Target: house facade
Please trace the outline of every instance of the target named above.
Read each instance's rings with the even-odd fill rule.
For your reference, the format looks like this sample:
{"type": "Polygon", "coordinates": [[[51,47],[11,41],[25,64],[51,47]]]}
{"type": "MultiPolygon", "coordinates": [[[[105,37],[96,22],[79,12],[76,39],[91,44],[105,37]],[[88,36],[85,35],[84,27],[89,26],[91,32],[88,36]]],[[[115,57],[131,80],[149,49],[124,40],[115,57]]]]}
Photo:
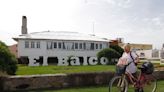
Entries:
{"type": "Polygon", "coordinates": [[[75,64],[80,65],[82,62],[82,65],[85,65],[92,64],[88,62],[92,62],[93,60],[97,60],[96,57],[97,52],[105,48],[108,48],[109,46],[108,40],[99,38],[91,35],[87,35],[75,32],[65,32],[57,31],[59,32],[48,31],[44,31],[46,32],[42,32],[27,34],[20,35],[19,37],[14,38],[18,43],[18,57],[22,59],[28,59],[29,63],[29,66],[37,66],[40,64],[35,62],[38,60],[39,62],[39,59],[41,64],[42,62],[42,65],[48,65],[48,61],[49,63],[53,63],[59,65],[66,65],[70,64],[66,62],[68,59],[70,57],[76,60],[75,62],[79,62],[73,64],[77,65],[75,64]],[[53,61],[54,59],[54,63],[53,61]]]}
{"type": "MultiPolygon", "coordinates": [[[[59,65],[96,65],[97,63],[97,59],[96,54],[101,50],[109,47],[109,40],[107,39],[97,37],[93,35],[89,35],[76,32],[56,31],[48,31],[29,33],[28,35],[27,30],[27,21],[26,17],[23,17],[22,20],[22,34],[18,36],[13,38],[14,40],[18,42],[17,49],[18,47],[18,59],[19,57],[21,61],[26,62],[30,66],[35,66],[52,64],[59,65]]],[[[106,58],[102,58],[102,64],[106,64],[104,63],[108,61],[107,60],[106,58]]]]}

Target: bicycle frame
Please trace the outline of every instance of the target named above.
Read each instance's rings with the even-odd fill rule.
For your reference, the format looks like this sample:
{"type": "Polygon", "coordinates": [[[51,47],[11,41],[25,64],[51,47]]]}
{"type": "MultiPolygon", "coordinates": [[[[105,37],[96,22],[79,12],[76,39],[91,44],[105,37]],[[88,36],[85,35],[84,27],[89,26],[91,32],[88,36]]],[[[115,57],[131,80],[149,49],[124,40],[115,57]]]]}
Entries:
{"type": "Polygon", "coordinates": [[[125,76],[127,76],[130,81],[134,86],[136,88],[143,88],[144,86],[145,80],[146,82],[145,78],[145,74],[141,72],[139,72],[139,74],[136,79],[131,73],[127,72],[126,73],[122,75],[122,77],[123,75],[122,80],[125,80],[125,76]]]}
{"type": "MultiPolygon", "coordinates": [[[[136,92],[141,92],[145,91],[146,92],[155,92],[157,87],[157,84],[156,79],[153,75],[152,73],[148,73],[143,70],[145,68],[139,67],[137,68],[141,70],[137,73],[137,75],[136,76],[127,71],[126,70],[126,66],[130,65],[129,64],[125,66],[125,71],[123,70],[124,68],[120,68],[120,70],[121,72],[118,71],[118,75],[119,76],[114,76],[116,77],[112,78],[109,84],[109,92],[114,92],[111,90],[115,90],[115,88],[120,92],[127,92],[128,90],[128,84],[130,83],[133,87],[135,91],[136,92]],[[122,73],[120,76],[119,72],[120,73],[122,73]],[[117,85],[112,85],[115,84],[117,85]]],[[[118,68],[119,70],[119,67],[118,68]]]]}

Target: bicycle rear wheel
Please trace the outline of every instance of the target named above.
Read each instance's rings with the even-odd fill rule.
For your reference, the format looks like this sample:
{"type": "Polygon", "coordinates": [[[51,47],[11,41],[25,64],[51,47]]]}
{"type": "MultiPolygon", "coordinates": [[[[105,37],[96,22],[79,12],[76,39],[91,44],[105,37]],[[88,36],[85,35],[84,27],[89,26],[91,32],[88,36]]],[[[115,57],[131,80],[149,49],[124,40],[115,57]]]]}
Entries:
{"type": "Polygon", "coordinates": [[[117,77],[112,78],[109,84],[109,92],[127,92],[128,88],[128,83],[126,79],[127,78],[123,78],[120,76],[115,76],[117,77]]]}
{"type": "Polygon", "coordinates": [[[144,92],[155,92],[157,87],[157,81],[154,76],[150,74],[151,75],[145,75],[145,77],[143,89],[144,92]]]}

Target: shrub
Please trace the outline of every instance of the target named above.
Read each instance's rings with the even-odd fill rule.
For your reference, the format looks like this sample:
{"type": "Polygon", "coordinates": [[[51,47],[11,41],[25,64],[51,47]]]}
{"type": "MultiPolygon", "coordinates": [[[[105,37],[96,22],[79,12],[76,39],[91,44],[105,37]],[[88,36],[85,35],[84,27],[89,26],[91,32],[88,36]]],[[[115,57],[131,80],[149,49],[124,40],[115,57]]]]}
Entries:
{"type": "Polygon", "coordinates": [[[17,69],[17,60],[15,56],[10,52],[8,48],[5,44],[6,43],[4,43],[0,41],[0,71],[5,73],[5,72],[10,75],[16,74],[15,73],[17,69]]]}
{"type": "Polygon", "coordinates": [[[100,63],[100,58],[102,57],[106,57],[108,60],[109,61],[108,64],[112,64],[112,65],[116,63],[115,60],[115,59],[119,59],[117,58],[121,57],[121,54],[117,52],[117,51],[111,48],[106,48],[97,53],[98,60],[100,63]]]}

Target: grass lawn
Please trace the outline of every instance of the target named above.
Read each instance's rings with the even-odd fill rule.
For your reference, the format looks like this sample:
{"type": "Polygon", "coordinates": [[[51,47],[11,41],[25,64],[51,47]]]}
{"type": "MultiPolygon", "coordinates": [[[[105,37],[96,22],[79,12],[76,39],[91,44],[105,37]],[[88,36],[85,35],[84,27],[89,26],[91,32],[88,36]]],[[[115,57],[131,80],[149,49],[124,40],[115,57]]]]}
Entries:
{"type": "Polygon", "coordinates": [[[16,75],[27,75],[42,74],[49,74],[64,73],[72,73],[87,72],[95,72],[110,71],[115,71],[115,66],[109,65],[104,65],[88,66],[58,66],[54,65],[44,66],[32,66],[34,67],[30,66],[26,66],[20,65],[19,64],[18,69],[16,73],[16,75]]]}
{"type": "MultiPolygon", "coordinates": [[[[43,74],[48,74],[65,73],[71,73],[88,72],[94,72],[115,71],[115,66],[113,65],[104,65],[88,66],[57,66],[53,65],[47,66],[36,66],[32,67],[20,65],[19,64],[18,69],[16,73],[18,75],[26,75],[43,74]]],[[[108,92],[108,87],[106,86],[93,86],[95,87],[90,87],[74,88],[70,88],[58,90],[47,90],[31,91],[27,91],[30,92],[108,92]]],[[[164,81],[159,81],[158,83],[157,92],[163,92],[164,90],[164,86],[163,88],[164,82],[164,81]]],[[[129,88],[129,91],[127,92],[134,92],[133,88],[129,88]]]]}
{"type": "MultiPolygon", "coordinates": [[[[63,73],[67,73],[65,74],[72,73],[87,72],[100,72],[105,71],[103,72],[108,71],[115,71],[115,65],[98,65],[90,66],[92,65],[86,66],[58,66],[54,65],[44,66],[32,66],[18,65],[18,69],[16,73],[16,75],[28,75],[43,74],[50,74],[63,73]]],[[[160,66],[156,67],[157,70],[162,69],[163,71],[163,66],[158,67],[160,66]]],[[[155,63],[154,65],[156,66],[155,63]]]]}
{"type": "MultiPolygon", "coordinates": [[[[93,87],[88,87],[74,88],[70,88],[58,90],[49,90],[35,91],[29,91],[32,92],[108,92],[108,87],[106,86],[97,86],[93,87]]],[[[164,81],[158,81],[157,85],[157,89],[156,92],[163,92],[164,90],[164,86],[163,88],[164,82],[164,81]]],[[[134,90],[131,86],[131,88],[129,88],[128,92],[134,92],[134,90]]]]}

